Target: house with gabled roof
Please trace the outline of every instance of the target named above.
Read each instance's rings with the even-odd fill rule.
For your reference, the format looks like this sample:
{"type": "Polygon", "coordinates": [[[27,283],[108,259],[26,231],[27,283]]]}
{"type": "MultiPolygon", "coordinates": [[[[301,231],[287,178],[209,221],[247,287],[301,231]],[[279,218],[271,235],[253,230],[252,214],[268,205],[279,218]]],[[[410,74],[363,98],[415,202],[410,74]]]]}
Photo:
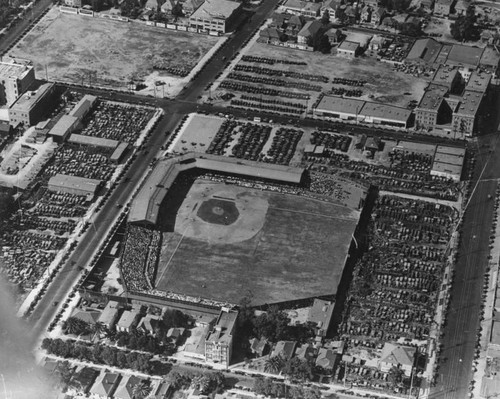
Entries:
{"type": "Polygon", "coordinates": [[[116,390],[121,379],[121,375],[117,373],[103,372],[97,379],[95,383],[90,390],[90,397],[93,399],[112,399],[113,395],[116,390]]]}
{"type": "Polygon", "coordinates": [[[177,1],[175,0],[166,0],[161,6],[161,12],[165,13],[166,14],[171,14],[173,10],[177,3],[177,1]]]}
{"type": "Polygon", "coordinates": [[[134,387],[141,383],[149,383],[149,380],[145,380],[135,376],[131,375],[132,376],[126,376],[122,379],[117,388],[114,395],[114,399],[134,399],[134,387]]]}
{"type": "Polygon", "coordinates": [[[202,5],[205,0],[187,0],[182,3],[182,9],[185,16],[188,17],[192,14],[202,5]]]}
{"type": "Polygon", "coordinates": [[[144,331],[146,333],[151,335],[155,335],[159,328],[160,329],[163,325],[163,321],[161,316],[160,316],[148,314],[142,318],[138,324],[137,329],[140,330],[144,331]]]}
{"type": "Polygon", "coordinates": [[[308,40],[316,35],[316,33],[320,30],[322,26],[321,22],[317,20],[315,20],[307,22],[297,35],[297,42],[303,44],[307,44],[308,40]]]}
{"type": "Polygon", "coordinates": [[[294,341],[278,341],[275,346],[272,352],[270,357],[272,357],[281,356],[283,359],[288,360],[292,357],[293,357],[297,343],[294,341]]]}
{"type": "Polygon", "coordinates": [[[75,308],[70,316],[79,319],[89,324],[90,325],[94,325],[98,320],[102,312],[94,309],[87,309],[75,308]]]}
{"type": "Polygon", "coordinates": [[[331,371],[335,368],[337,363],[339,360],[339,356],[333,350],[325,348],[319,348],[318,355],[315,362],[315,365],[327,371],[331,371]]]}
{"type": "Polygon", "coordinates": [[[281,32],[276,28],[269,27],[271,28],[266,28],[261,30],[259,33],[259,41],[261,42],[270,44],[279,43],[282,36],[283,36],[281,32]]]}
{"type": "Polygon", "coordinates": [[[407,377],[410,377],[412,372],[413,366],[415,360],[416,348],[408,346],[399,345],[390,343],[385,343],[384,347],[383,347],[379,362],[379,369],[383,372],[388,372],[392,367],[396,367],[400,369],[404,372],[407,377]]]}
{"type": "Polygon", "coordinates": [[[96,379],[99,374],[99,371],[93,368],[86,366],[74,373],[68,385],[73,390],[78,393],[82,393],[87,394],[94,383],[96,379]]]}
{"type": "Polygon", "coordinates": [[[329,42],[332,46],[337,44],[341,41],[344,36],[341,30],[337,28],[332,28],[325,32],[325,34],[328,38],[329,42]]]}
{"type": "Polygon", "coordinates": [[[250,349],[252,353],[260,357],[265,355],[268,349],[268,341],[264,338],[260,339],[256,338],[254,338],[250,340],[250,349]]]}
{"type": "Polygon", "coordinates": [[[304,360],[309,362],[313,360],[316,352],[314,346],[309,343],[305,343],[296,349],[295,356],[296,357],[301,360],[304,360]]]}

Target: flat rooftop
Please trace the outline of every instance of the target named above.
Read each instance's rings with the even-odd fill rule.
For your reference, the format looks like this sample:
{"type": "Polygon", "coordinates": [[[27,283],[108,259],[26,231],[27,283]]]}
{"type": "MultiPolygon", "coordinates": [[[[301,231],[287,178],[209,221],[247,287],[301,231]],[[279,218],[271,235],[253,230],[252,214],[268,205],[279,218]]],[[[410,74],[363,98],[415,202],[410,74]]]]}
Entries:
{"type": "Polygon", "coordinates": [[[232,337],[232,334],[234,327],[238,314],[238,312],[234,311],[222,311],[220,314],[214,327],[207,337],[206,340],[210,342],[222,342],[229,343],[232,337]]]}
{"type": "Polygon", "coordinates": [[[417,108],[418,109],[429,110],[437,112],[448,90],[448,89],[440,85],[430,84],[425,91],[423,96],[417,108]]]}
{"type": "Polygon", "coordinates": [[[479,91],[477,92],[485,93],[488,88],[492,76],[488,73],[473,71],[467,84],[466,90],[479,91]]]}
{"type": "Polygon", "coordinates": [[[351,51],[355,52],[360,46],[360,43],[353,41],[344,40],[340,45],[338,48],[339,49],[347,51],[351,51]]]}
{"type": "Polygon", "coordinates": [[[482,67],[491,68],[495,70],[499,67],[500,59],[500,55],[497,50],[490,46],[486,46],[488,47],[485,47],[482,55],[480,60],[480,64],[482,67]]]}
{"type": "Polygon", "coordinates": [[[225,19],[229,17],[235,10],[241,6],[241,4],[233,1],[225,0],[206,0],[190,17],[190,19],[194,19],[199,18],[203,19],[206,18],[214,18],[225,19]]]}
{"type": "Polygon", "coordinates": [[[316,108],[319,111],[325,112],[338,113],[349,114],[354,116],[358,114],[361,110],[365,103],[365,100],[360,100],[345,98],[338,96],[323,96],[320,102],[316,108]]]}
{"type": "Polygon", "coordinates": [[[433,77],[432,83],[436,85],[441,85],[450,88],[457,75],[459,72],[457,68],[444,65],[441,65],[436,71],[433,77]]]}
{"type": "Polygon", "coordinates": [[[4,77],[15,78],[21,78],[34,67],[26,65],[21,64],[5,62],[0,62],[0,76],[4,77]]]}
{"type": "Polygon", "coordinates": [[[436,149],[436,154],[447,154],[454,155],[459,157],[464,158],[466,152],[465,148],[455,147],[448,146],[438,145],[436,149]]]}
{"type": "Polygon", "coordinates": [[[11,107],[11,109],[15,109],[17,111],[24,112],[28,112],[54,87],[54,83],[46,83],[41,85],[38,89],[27,92],[18,98],[15,103],[11,107]]]}
{"type": "Polygon", "coordinates": [[[118,146],[120,142],[116,140],[109,139],[92,136],[83,135],[79,134],[71,134],[67,142],[78,144],[87,145],[112,149],[114,149],[118,146]]]}
{"type": "Polygon", "coordinates": [[[476,115],[482,100],[483,94],[477,91],[473,91],[465,90],[461,100],[456,111],[456,114],[472,117],[475,117],[476,115]]]}
{"type": "Polygon", "coordinates": [[[361,110],[361,115],[368,116],[384,120],[402,122],[406,123],[412,114],[411,110],[403,108],[390,105],[372,102],[367,101],[361,110]]]}
{"type": "Polygon", "coordinates": [[[69,175],[57,174],[50,178],[48,182],[49,186],[63,187],[74,188],[91,192],[95,192],[100,184],[101,184],[101,180],[87,178],[69,175]]]}
{"type": "Polygon", "coordinates": [[[429,64],[434,63],[440,52],[442,48],[442,44],[435,40],[431,38],[427,38],[425,39],[420,39],[416,40],[406,58],[409,61],[421,60],[429,64]]]}
{"type": "Polygon", "coordinates": [[[482,48],[474,47],[458,44],[454,44],[451,49],[446,62],[448,64],[474,68],[478,66],[484,49],[482,48]]]}

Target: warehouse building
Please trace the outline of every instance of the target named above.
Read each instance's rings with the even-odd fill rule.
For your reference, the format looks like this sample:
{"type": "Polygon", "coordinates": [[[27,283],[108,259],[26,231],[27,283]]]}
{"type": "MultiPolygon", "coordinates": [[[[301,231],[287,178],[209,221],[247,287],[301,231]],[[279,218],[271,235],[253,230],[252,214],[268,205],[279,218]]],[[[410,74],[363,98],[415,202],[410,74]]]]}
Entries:
{"type": "Polygon", "coordinates": [[[92,136],[77,134],[71,134],[68,140],[69,143],[92,146],[97,147],[111,149],[116,149],[120,142],[116,140],[109,139],[92,136]]]}
{"type": "Polygon", "coordinates": [[[26,92],[35,81],[35,75],[33,66],[11,62],[0,62],[0,106],[5,104],[8,108],[17,100],[19,96],[26,92]]]}
{"type": "Polygon", "coordinates": [[[97,97],[90,95],[85,95],[73,108],[69,113],[68,115],[76,117],[80,120],[82,120],[92,108],[97,100],[97,97]]]}
{"type": "Polygon", "coordinates": [[[230,30],[242,7],[242,3],[226,0],[206,0],[189,18],[189,23],[191,28],[208,32],[216,32],[220,34],[224,34],[230,30]]]}
{"type": "Polygon", "coordinates": [[[48,135],[52,137],[55,142],[60,143],[64,142],[72,131],[77,127],[79,121],[77,117],[67,115],[63,115],[52,128],[49,132],[48,135]]]}
{"type": "Polygon", "coordinates": [[[48,190],[54,192],[59,192],[72,194],[82,196],[86,196],[91,199],[95,196],[101,185],[101,180],[93,179],[61,174],[57,174],[50,178],[48,184],[48,190]]]}
{"type": "Polygon", "coordinates": [[[45,83],[35,90],[28,91],[23,95],[19,97],[9,109],[9,121],[12,126],[17,126],[18,124],[22,124],[26,127],[34,125],[43,120],[50,110],[55,94],[55,85],[52,83],[45,83]]]}
{"type": "Polygon", "coordinates": [[[360,100],[348,98],[344,98],[339,96],[323,96],[323,97],[317,106],[314,110],[314,114],[318,116],[322,116],[346,120],[351,120],[356,121],[365,102],[364,100],[360,100]]]}
{"type": "Polygon", "coordinates": [[[434,176],[444,177],[445,178],[450,179],[456,182],[460,181],[466,150],[462,148],[451,147],[439,145],[437,146],[432,167],[430,174],[434,176]]]}

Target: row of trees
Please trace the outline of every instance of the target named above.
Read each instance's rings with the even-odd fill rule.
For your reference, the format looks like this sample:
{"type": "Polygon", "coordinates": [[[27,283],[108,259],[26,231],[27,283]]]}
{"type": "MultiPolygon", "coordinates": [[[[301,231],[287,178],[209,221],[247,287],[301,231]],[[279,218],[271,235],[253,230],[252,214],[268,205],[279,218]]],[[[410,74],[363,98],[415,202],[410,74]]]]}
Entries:
{"type": "Polygon", "coordinates": [[[101,364],[105,364],[109,366],[114,366],[126,369],[131,369],[146,373],[151,373],[157,365],[152,362],[152,355],[126,351],[113,347],[98,345],[92,345],[72,340],[68,340],[45,338],[42,342],[42,349],[53,355],[65,358],[70,358],[101,364]]]}
{"type": "Polygon", "coordinates": [[[181,373],[177,371],[172,371],[166,378],[175,390],[186,389],[191,386],[199,390],[203,394],[208,395],[214,393],[221,393],[225,385],[225,377],[223,373],[219,372],[210,372],[191,374],[193,373],[181,373]]]}
{"type": "Polygon", "coordinates": [[[260,377],[256,377],[254,381],[254,389],[255,393],[269,397],[282,397],[294,399],[320,399],[322,396],[319,389],[310,389],[293,386],[289,387],[281,382],[276,382],[269,378],[260,377]]]}

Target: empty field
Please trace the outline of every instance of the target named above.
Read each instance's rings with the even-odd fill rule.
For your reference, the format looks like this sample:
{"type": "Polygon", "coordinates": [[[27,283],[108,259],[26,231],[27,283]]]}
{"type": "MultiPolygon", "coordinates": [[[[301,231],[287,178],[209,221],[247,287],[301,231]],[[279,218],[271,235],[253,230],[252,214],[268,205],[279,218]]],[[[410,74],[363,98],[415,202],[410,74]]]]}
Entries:
{"type": "MultiPolygon", "coordinates": [[[[192,187],[178,213],[175,232],[165,232],[157,277],[157,289],[235,303],[251,291],[254,304],[270,303],[336,293],[343,270],[352,234],[358,221],[359,213],[348,208],[306,198],[198,180],[192,187]],[[197,213],[203,204],[205,213],[213,198],[233,199],[239,213],[236,221],[228,225],[209,223],[198,217],[197,213]]],[[[221,211],[214,205],[213,213],[217,214],[221,211]]]]}
{"type": "Polygon", "coordinates": [[[158,95],[164,91],[166,95],[175,94],[190,77],[181,78],[162,71],[153,70],[154,65],[186,68],[192,70],[220,39],[216,37],[169,30],[162,30],[137,23],[128,23],[98,18],[85,17],[60,13],[56,8],[52,8],[46,16],[9,52],[10,56],[32,60],[35,66],[37,76],[42,77],[48,76],[49,80],[61,81],[88,85],[113,87],[119,89],[128,89],[132,80],[142,81],[149,86],[149,91],[153,89],[155,81],[161,81],[166,83],[164,87],[158,86],[158,95]]]}

